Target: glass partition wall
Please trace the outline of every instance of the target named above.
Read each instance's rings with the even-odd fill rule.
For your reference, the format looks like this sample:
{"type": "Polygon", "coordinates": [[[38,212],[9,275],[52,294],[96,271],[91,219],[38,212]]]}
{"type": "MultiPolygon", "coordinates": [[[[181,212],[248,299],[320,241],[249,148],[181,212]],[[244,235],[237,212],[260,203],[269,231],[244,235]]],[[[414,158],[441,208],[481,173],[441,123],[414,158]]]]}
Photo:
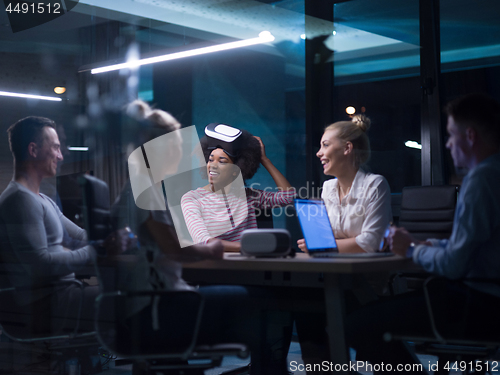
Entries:
{"type": "MultiPolygon", "coordinates": [[[[1,8],[2,25],[0,42],[1,68],[0,92],[43,95],[63,99],[56,101],[0,96],[0,107],[3,114],[2,131],[18,119],[30,115],[40,115],[54,119],[60,126],[65,159],[60,167],[59,176],[74,175],[89,171],[109,184],[113,200],[126,178],[126,166],[123,162],[127,136],[105,113],[121,109],[129,101],[139,98],[156,107],[170,112],[185,126],[195,125],[201,137],[207,123],[223,123],[246,129],[264,140],[268,155],[279,170],[286,175],[291,164],[287,157],[292,143],[294,150],[304,149],[304,138],[299,136],[304,131],[303,98],[305,73],[304,56],[304,1],[286,1],[275,3],[255,1],[151,1],[81,0],[72,10],[50,22],[16,33],[10,31],[8,13],[1,8]],[[94,74],[93,69],[118,63],[137,61],[148,58],[220,47],[224,50],[135,67],[94,74]],[[231,43],[252,40],[267,31],[272,33],[273,40],[265,43],[231,49],[223,47],[231,43]],[[55,87],[64,87],[66,92],[59,94],[54,92],[55,87]]],[[[0,189],[4,189],[12,175],[12,162],[6,137],[2,137],[0,189]]],[[[248,184],[264,189],[275,185],[268,173],[262,168],[248,184]]],[[[63,190],[56,178],[51,184],[54,197],[57,184],[63,190]]],[[[301,184],[299,172],[296,183],[301,184]]]]}
{"type": "MultiPolygon", "coordinates": [[[[500,101],[500,24],[498,20],[500,16],[500,2],[483,0],[473,2],[462,0],[453,1],[449,0],[440,0],[441,61],[443,102],[447,101],[468,93],[479,92],[488,94],[500,101]]],[[[445,155],[444,176],[446,181],[451,184],[459,184],[464,174],[456,171],[448,151],[445,155]]]]}
{"type": "MultiPolygon", "coordinates": [[[[423,51],[436,48],[439,58],[435,66],[440,70],[433,83],[439,94],[439,106],[462,93],[481,91],[499,97],[499,3],[495,0],[365,0],[308,2],[304,0],[262,1],[199,0],[185,1],[163,0],[80,0],[70,11],[49,22],[15,33],[11,30],[8,12],[0,4],[0,92],[41,95],[63,99],[57,102],[0,95],[1,131],[20,118],[30,115],[46,116],[57,121],[65,159],[55,180],[48,184],[47,190],[53,197],[60,193],[63,207],[78,199],[73,176],[89,171],[108,182],[114,199],[126,178],[126,166],[122,161],[127,135],[104,114],[138,98],[170,112],[185,126],[195,125],[200,137],[206,124],[214,121],[247,129],[264,140],[269,157],[304,197],[318,197],[325,177],[315,154],[319,146],[318,136],[329,122],[350,119],[350,113],[364,113],[373,120],[370,132],[372,155],[366,169],[386,176],[393,192],[398,193],[405,186],[427,183],[423,175],[426,153],[443,154],[444,168],[434,168],[442,176],[429,182],[459,182],[444,146],[444,138],[426,140],[422,136],[429,113],[424,111],[426,82],[422,74],[423,51]],[[266,43],[96,74],[90,71],[95,68],[225,44],[255,38],[263,31],[269,31],[275,39],[266,43]],[[422,5],[438,6],[434,18],[438,26],[432,40],[421,40],[422,30],[422,5]],[[312,84],[308,77],[320,68],[330,74],[328,79],[312,84]],[[318,105],[311,101],[314,91],[327,100],[318,105]],[[325,111],[318,121],[307,120],[320,111],[325,111]]],[[[12,176],[12,160],[4,132],[0,149],[0,189],[4,189],[12,176]]],[[[275,211],[275,226],[288,228],[299,237],[296,219],[275,211]]],[[[261,188],[274,187],[271,177],[262,168],[248,184],[261,188]]],[[[446,119],[435,110],[431,115],[443,136],[446,119]]]]}
{"type": "Polygon", "coordinates": [[[420,48],[419,25],[419,0],[403,1],[384,0],[378,1],[358,0],[339,3],[334,6],[334,24],[336,35],[330,38],[329,44],[333,49],[335,85],[335,120],[346,120],[350,116],[347,112],[364,113],[373,121],[368,134],[371,142],[372,156],[366,167],[372,172],[384,175],[389,182],[392,192],[400,192],[404,186],[420,185],[421,154],[420,115],[420,48]]]}

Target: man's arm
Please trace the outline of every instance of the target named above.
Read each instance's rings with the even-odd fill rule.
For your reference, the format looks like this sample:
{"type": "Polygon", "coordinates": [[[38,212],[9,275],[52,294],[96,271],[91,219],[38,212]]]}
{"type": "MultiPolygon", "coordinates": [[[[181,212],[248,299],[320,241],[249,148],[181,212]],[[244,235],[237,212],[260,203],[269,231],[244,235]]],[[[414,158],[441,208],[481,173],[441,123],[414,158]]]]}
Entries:
{"type": "Polygon", "coordinates": [[[466,276],[470,267],[475,265],[473,257],[492,236],[492,230],[499,224],[498,214],[500,207],[496,207],[498,200],[493,198],[495,193],[493,189],[495,185],[489,183],[483,175],[464,179],[462,189],[456,209],[452,234],[448,241],[444,240],[440,241],[435,240],[419,243],[403,228],[393,229],[390,237],[391,249],[400,255],[406,255],[411,242],[416,244],[412,256],[414,261],[422,266],[426,271],[454,279],[466,276]]]}
{"type": "MultiPolygon", "coordinates": [[[[69,252],[63,250],[62,245],[57,245],[49,252],[48,248],[47,233],[44,223],[44,211],[42,205],[29,195],[21,192],[4,201],[2,208],[2,214],[5,225],[10,246],[14,256],[28,273],[38,277],[50,277],[67,275],[89,262],[93,254],[91,249],[87,248],[69,252]]],[[[62,225],[56,217],[53,225],[62,225]]]]}
{"type": "Polygon", "coordinates": [[[87,236],[86,231],[74,223],[65,216],[63,214],[60,218],[63,226],[66,231],[71,238],[82,242],[87,241],[87,236]]]}
{"type": "Polygon", "coordinates": [[[63,226],[64,233],[63,238],[63,246],[73,250],[82,248],[88,245],[86,231],[75,224],[73,222],[63,215],[61,215],[60,219],[63,226]]]}
{"type": "Polygon", "coordinates": [[[498,207],[494,207],[497,200],[493,198],[496,193],[483,175],[465,179],[462,187],[462,191],[456,209],[452,235],[444,247],[440,247],[422,245],[416,247],[412,258],[426,270],[453,279],[464,277],[473,263],[474,252],[478,251],[492,236],[492,230],[498,221],[498,207]]]}

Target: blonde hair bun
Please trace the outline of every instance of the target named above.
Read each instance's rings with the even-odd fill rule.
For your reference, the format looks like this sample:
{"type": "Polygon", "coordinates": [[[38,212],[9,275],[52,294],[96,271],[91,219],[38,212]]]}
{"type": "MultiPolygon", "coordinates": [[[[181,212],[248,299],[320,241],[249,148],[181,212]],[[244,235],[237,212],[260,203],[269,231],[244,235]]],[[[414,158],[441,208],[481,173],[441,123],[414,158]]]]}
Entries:
{"type": "Polygon", "coordinates": [[[181,128],[181,124],[169,113],[162,110],[155,109],[151,111],[147,118],[150,121],[154,124],[163,128],[168,132],[177,130],[181,128]]]}
{"type": "Polygon", "coordinates": [[[353,116],[352,121],[355,125],[359,127],[363,132],[365,132],[369,129],[371,124],[371,121],[367,116],[360,114],[353,116]]]}
{"type": "Polygon", "coordinates": [[[127,115],[138,121],[142,121],[148,117],[152,110],[148,104],[140,100],[134,100],[134,101],[128,104],[125,109],[127,115]]]}
{"type": "Polygon", "coordinates": [[[181,124],[169,113],[165,111],[157,109],[153,109],[145,102],[141,100],[135,100],[127,105],[125,110],[127,115],[138,121],[148,120],[156,127],[164,128],[166,132],[170,132],[181,128],[181,124]]]}

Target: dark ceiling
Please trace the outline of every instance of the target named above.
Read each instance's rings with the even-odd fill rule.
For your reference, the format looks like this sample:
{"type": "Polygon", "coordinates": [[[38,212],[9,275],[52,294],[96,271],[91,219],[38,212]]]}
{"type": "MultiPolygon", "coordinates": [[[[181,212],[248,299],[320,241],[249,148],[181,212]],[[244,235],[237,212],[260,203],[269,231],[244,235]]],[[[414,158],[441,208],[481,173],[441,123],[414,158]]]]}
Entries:
{"type": "MultiPolygon", "coordinates": [[[[110,20],[118,25],[120,38],[108,41],[110,49],[119,50],[119,57],[125,55],[127,48],[126,42],[132,37],[140,44],[142,52],[153,52],[197,42],[204,39],[213,40],[224,36],[224,28],[220,29],[219,34],[145,18],[132,14],[100,9],[81,3],[75,9],[64,16],[38,27],[13,34],[10,29],[6,12],[0,12],[0,52],[7,53],[40,54],[68,57],[81,65],[95,62],[91,59],[95,42],[107,36],[99,34],[110,20]]],[[[481,53],[487,53],[490,59],[500,45],[500,0],[441,0],[441,47],[443,51],[452,51],[455,60],[473,58],[481,58],[481,53]]],[[[418,0],[353,0],[342,2],[334,1],[334,22],[354,29],[400,41],[415,46],[419,46],[419,33],[418,0]]],[[[277,50],[295,64],[303,59],[304,47],[296,39],[287,43],[281,43],[277,50]]],[[[259,0],[260,3],[285,9],[296,14],[304,14],[304,0],[285,0],[281,1],[259,0]]],[[[350,62],[355,61],[357,51],[350,51],[350,62]]],[[[366,56],[376,55],[377,51],[370,50],[362,61],[368,61],[366,56]]],[[[377,44],[369,47],[377,50],[377,44]]]]}

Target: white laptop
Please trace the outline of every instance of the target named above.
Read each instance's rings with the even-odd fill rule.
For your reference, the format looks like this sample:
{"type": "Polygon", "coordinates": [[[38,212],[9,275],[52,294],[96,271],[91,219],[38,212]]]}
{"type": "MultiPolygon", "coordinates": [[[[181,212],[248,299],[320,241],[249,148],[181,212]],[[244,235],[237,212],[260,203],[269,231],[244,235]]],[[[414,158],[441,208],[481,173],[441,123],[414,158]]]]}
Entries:
{"type": "Polygon", "coordinates": [[[327,210],[325,204],[322,200],[317,200],[295,199],[295,206],[297,214],[305,240],[309,255],[313,257],[333,257],[350,258],[383,257],[392,256],[393,253],[380,252],[370,253],[339,253],[334,235],[328,216],[327,210]]]}

